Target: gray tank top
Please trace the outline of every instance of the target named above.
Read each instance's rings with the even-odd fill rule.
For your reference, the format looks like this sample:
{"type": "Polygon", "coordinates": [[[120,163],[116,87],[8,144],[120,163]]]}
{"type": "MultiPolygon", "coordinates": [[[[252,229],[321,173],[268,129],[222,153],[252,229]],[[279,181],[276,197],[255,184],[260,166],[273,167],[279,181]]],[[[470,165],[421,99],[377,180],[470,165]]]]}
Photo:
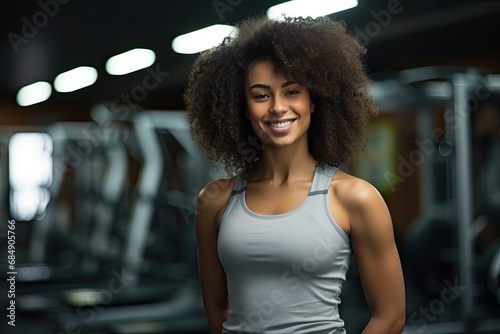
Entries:
{"type": "Polygon", "coordinates": [[[227,277],[228,299],[228,314],[223,326],[223,333],[286,333],[345,334],[344,323],[339,316],[338,309],[342,284],[345,280],[350,261],[351,249],[349,237],[334,220],[328,211],[327,194],[330,181],[337,168],[328,166],[322,167],[317,166],[315,170],[311,188],[305,201],[297,208],[289,212],[276,215],[264,215],[252,212],[245,203],[246,182],[237,176],[227,208],[221,219],[218,241],[218,253],[227,277]]]}

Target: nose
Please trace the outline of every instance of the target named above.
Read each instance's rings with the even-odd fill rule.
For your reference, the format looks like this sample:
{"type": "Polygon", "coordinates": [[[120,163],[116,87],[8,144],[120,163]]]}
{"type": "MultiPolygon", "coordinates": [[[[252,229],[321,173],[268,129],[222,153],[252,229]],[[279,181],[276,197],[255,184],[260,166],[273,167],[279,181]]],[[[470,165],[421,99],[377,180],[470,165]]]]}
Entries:
{"type": "Polygon", "coordinates": [[[275,97],[274,99],[274,103],[271,106],[269,112],[273,114],[283,114],[287,112],[288,108],[288,106],[283,99],[279,97],[275,97]]]}

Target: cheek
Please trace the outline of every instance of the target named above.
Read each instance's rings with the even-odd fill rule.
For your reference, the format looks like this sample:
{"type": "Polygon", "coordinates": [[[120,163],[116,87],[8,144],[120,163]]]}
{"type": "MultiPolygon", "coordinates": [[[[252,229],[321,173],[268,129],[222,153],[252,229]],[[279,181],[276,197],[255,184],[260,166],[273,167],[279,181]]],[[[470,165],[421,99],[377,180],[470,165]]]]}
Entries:
{"type": "Polygon", "coordinates": [[[296,106],[295,104],[295,109],[299,111],[304,116],[309,115],[314,111],[314,107],[309,101],[303,100],[304,101],[297,102],[296,106]]]}
{"type": "Polygon", "coordinates": [[[265,116],[266,112],[265,106],[262,104],[257,104],[247,103],[247,111],[246,111],[250,119],[255,120],[259,120],[261,119],[265,116]]]}

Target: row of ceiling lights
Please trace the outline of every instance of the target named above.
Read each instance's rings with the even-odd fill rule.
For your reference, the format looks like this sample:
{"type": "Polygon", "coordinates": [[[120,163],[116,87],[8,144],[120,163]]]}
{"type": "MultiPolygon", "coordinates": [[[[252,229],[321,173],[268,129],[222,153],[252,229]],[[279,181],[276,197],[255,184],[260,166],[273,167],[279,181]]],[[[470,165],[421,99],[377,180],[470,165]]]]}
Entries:
{"type": "MultiPolygon", "coordinates": [[[[293,0],[268,8],[267,15],[270,19],[281,20],[284,12],[289,17],[306,16],[317,17],[327,15],[357,6],[358,0],[293,0]]],[[[237,28],[227,25],[217,24],[176,37],[172,42],[172,48],[175,52],[183,54],[193,54],[206,50],[219,44],[227,36],[235,37],[238,33],[237,28]]],[[[111,57],[106,63],[105,68],[109,75],[124,75],[151,66],[157,58],[152,50],[137,48],[111,57]]],[[[95,68],[87,66],[81,66],[60,74],[54,79],[54,90],[63,93],[72,92],[91,85],[97,80],[98,73],[95,68]]],[[[16,101],[21,106],[27,106],[42,102],[48,99],[52,93],[52,87],[48,82],[40,81],[21,88],[17,94],[16,101]]]]}
{"type": "MultiPolygon", "coordinates": [[[[107,73],[113,75],[124,75],[152,65],[157,57],[152,50],[137,48],[109,58],[105,65],[107,73]]],[[[65,93],[72,92],[91,85],[97,81],[98,73],[95,68],[87,66],[81,66],[62,73],[57,76],[54,81],[54,89],[58,92],[65,93]]],[[[48,99],[52,92],[52,87],[48,82],[41,81],[25,86],[18,91],[16,99],[19,106],[27,106],[42,102],[48,99]]]]}

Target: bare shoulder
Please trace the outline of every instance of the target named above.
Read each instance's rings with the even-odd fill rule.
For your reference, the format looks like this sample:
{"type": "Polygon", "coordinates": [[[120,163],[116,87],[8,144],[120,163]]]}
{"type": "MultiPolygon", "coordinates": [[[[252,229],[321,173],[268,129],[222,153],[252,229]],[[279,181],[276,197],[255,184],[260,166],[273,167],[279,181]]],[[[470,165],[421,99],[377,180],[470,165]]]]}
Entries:
{"type": "Polygon", "coordinates": [[[378,237],[380,240],[389,238],[392,233],[392,223],[389,211],[385,202],[378,190],[372,185],[366,181],[343,172],[337,170],[329,186],[332,193],[333,200],[339,203],[350,233],[351,237],[357,237],[353,240],[366,240],[378,237]]]}
{"type": "Polygon", "coordinates": [[[364,180],[338,170],[332,179],[330,185],[330,191],[335,195],[336,199],[348,209],[353,209],[358,210],[361,208],[382,202],[384,202],[378,190],[368,182],[364,180]]]}
{"type": "Polygon", "coordinates": [[[229,201],[236,178],[232,177],[233,178],[222,179],[218,179],[207,184],[198,194],[196,212],[198,216],[202,216],[207,219],[202,220],[210,220],[218,225],[221,217],[229,201]]]}

